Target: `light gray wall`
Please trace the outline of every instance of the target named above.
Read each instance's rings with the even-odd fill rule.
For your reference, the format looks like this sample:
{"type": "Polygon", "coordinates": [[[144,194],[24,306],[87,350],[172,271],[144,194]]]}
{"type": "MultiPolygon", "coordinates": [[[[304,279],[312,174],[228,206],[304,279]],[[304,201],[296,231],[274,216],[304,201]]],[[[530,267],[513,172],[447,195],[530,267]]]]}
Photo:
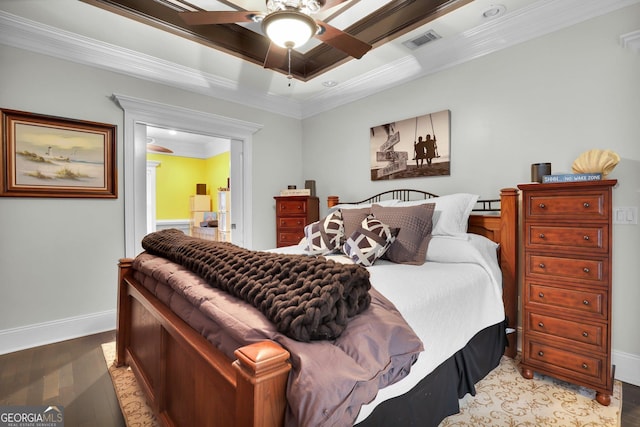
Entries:
{"type": "MultiPolygon", "coordinates": [[[[113,92],[257,123],[265,126],[253,138],[253,243],[256,250],[275,246],[273,195],[288,184],[302,185],[305,179],[315,179],[324,214],[326,195],[337,194],[348,200],[398,186],[422,188],[441,194],[459,191],[475,192],[484,197],[496,197],[500,188],[528,181],[530,163],[551,161],[555,172],[569,171],[574,158],[590,148],[612,148],[623,158],[611,176],[621,182],[614,192],[615,206],[640,206],[640,129],[637,118],[640,107],[640,55],[618,45],[618,35],[639,29],[640,7],[635,6],[436,74],[299,122],[293,119],[0,45],[0,105],[5,108],[118,124],[119,199],[115,200],[0,198],[0,347],[6,343],[1,340],[45,326],[52,332],[68,319],[87,324],[86,333],[97,332],[105,323],[91,324],[94,315],[115,314],[117,260],[124,253],[124,216],[122,172],[122,111],[108,98],[113,92]],[[368,142],[369,127],[443,109],[452,110],[452,176],[384,182],[369,181],[368,142]]],[[[640,231],[636,226],[614,226],[614,356],[640,371],[640,340],[634,328],[640,323],[640,312],[634,307],[640,298],[638,255],[640,231]]]]}
{"type": "MultiPolygon", "coordinates": [[[[324,202],[327,195],[340,195],[343,200],[356,200],[392,188],[418,188],[441,194],[464,191],[478,194],[485,198],[498,197],[500,187],[511,187],[530,180],[530,163],[551,162],[554,173],[571,172],[571,164],[582,152],[596,148],[615,150],[623,159],[610,176],[620,181],[614,192],[614,206],[640,206],[640,55],[618,44],[618,36],[640,28],[640,6],[634,6],[441,72],[303,121],[305,179],[315,179],[319,195],[324,202]],[[369,178],[369,129],[373,126],[443,110],[451,110],[451,176],[371,182],[369,178]]],[[[637,332],[640,316],[637,304],[640,299],[639,277],[640,229],[639,225],[614,225],[613,292],[613,347],[619,355],[640,363],[640,336],[637,332]]],[[[640,365],[636,364],[636,379],[640,379],[640,365]]]]}
{"type": "Polygon", "coordinates": [[[117,160],[119,183],[119,198],[115,200],[28,198],[0,198],[0,345],[2,350],[18,337],[33,332],[31,326],[47,326],[55,336],[64,327],[76,332],[78,323],[86,325],[86,333],[115,326],[117,260],[124,256],[123,112],[109,97],[115,93],[257,123],[263,126],[253,137],[252,185],[253,189],[253,245],[257,248],[275,247],[275,204],[272,197],[290,182],[302,182],[301,165],[301,122],[297,120],[136,79],[21,50],[0,45],[0,99],[1,107],[63,117],[115,124],[118,128],[117,160]]]}

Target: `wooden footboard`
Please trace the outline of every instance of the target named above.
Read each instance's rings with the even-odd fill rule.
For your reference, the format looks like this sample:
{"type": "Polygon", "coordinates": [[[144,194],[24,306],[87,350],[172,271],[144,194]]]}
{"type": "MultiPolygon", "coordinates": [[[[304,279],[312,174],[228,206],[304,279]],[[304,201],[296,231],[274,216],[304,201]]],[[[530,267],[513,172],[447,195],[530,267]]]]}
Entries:
{"type": "Polygon", "coordinates": [[[257,426],[268,427],[283,426],[286,403],[285,393],[289,369],[289,353],[276,343],[267,341],[246,346],[235,350],[236,361],[232,361],[218,350],[170,310],[151,293],[132,278],[132,259],[122,259],[119,263],[119,284],[116,364],[120,366],[125,364],[131,367],[152,408],[164,426],[181,426],[242,427],[257,426]]]}

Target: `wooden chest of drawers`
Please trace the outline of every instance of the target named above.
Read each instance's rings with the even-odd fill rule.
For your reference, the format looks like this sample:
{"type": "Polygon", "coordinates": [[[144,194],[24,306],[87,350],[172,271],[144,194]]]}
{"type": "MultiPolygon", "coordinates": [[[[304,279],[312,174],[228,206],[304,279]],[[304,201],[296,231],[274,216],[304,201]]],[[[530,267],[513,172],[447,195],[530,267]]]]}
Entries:
{"type": "Polygon", "coordinates": [[[522,306],[523,340],[521,374],[530,379],[537,372],[594,389],[598,403],[609,406],[613,385],[613,369],[611,363],[611,246],[612,220],[612,189],[617,180],[604,180],[579,183],[525,184],[517,186],[522,190],[524,257],[522,306]]]}
{"type": "Polygon", "coordinates": [[[319,200],[317,197],[299,196],[276,196],[276,219],[277,247],[288,246],[297,244],[304,236],[304,227],[309,224],[319,220],[319,200]]]}

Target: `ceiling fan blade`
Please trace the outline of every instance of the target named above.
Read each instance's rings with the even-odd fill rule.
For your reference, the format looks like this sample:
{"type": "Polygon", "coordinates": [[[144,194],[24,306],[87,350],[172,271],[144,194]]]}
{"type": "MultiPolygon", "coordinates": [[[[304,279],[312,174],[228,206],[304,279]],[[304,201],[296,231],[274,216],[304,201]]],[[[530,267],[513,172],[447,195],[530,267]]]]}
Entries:
{"type": "Polygon", "coordinates": [[[254,17],[261,14],[260,12],[240,11],[200,11],[192,12],[188,11],[186,12],[179,12],[179,16],[183,19],[186,24],[191,25],[225,24],[241,22],[252,22],[254,17]]]}
{"type": "Polygon", "coordinates": [[[331,46],[342,51],[355,58],[359,59],[370,50],[372,49],[372,46],[343,31],[321,21],[316,21],[320,28],[320,30],[314,37],[331,46]]]}
{"type": "Polygon", "coordinates": [[[147,144],[147,151],[150,151],[164,153],[173,153],[173,151],[169,149],[168,148],[153,144],[147,144]]]}
{"type": "Polygon", "coordinates": [[[264,68],[273,69],[281,68],[287,66],[287,49],[280,47],[273,43],[270,43],[270,46],[265,57],[264,68]]]}

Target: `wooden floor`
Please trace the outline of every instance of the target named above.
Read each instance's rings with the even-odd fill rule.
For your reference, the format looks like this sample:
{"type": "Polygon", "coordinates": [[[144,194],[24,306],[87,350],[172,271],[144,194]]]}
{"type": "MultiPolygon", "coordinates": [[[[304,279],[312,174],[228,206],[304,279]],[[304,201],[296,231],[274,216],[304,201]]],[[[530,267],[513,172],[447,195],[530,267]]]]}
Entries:
{"type": "Polygon", "coordinates": [[[67,427],[126,426],[119,406],[101,349],[101,344],[115,340],[115,331],[103,333],[21,351],[0,356],[0,406],[43,405],[58,405],[64,407],[64,422],[67,427]]]}
{"type": "MultiPolygon", "coordinates": [[[[64,406],[65,426],[70,427],[96,426],[107,427],[124,427],[125,425],[106,366],[100,345],[115,340],[115,331],[103,333],[21,351],[0,356],[0,406],[42,405],[59,405],[64,406]]],[[[640,387],[623,383],[623,396],[622,427],[640,427],[640,387]]]]}

